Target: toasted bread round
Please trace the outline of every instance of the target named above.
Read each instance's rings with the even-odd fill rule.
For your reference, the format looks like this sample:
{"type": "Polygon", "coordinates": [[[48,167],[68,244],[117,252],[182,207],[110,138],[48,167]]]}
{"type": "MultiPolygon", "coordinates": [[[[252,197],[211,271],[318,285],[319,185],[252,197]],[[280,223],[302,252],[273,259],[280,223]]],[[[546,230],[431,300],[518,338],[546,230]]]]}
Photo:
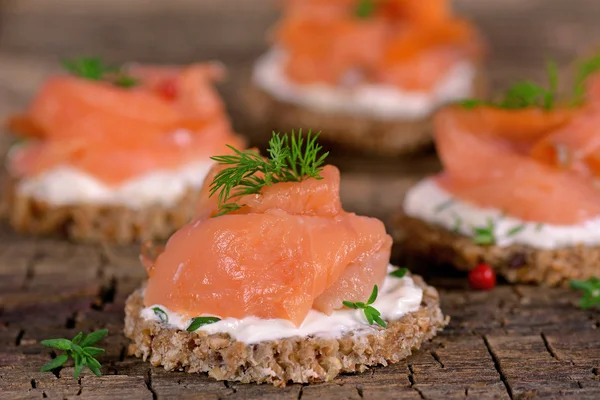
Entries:
{"type": "Polygon", "coordinates": [[[491,245],[476,245],[470,237],[459,234],[422,220],[404,215],[399,215],[394,222],[393,234],[395,241],[401,244],[406,253],[441,264],[450,264],[459,270],[468,271],[483,263],[490,265],[497,273],[512,283],[521,283],[560,286],[572,279],[585,279],[600,275],[600,246],[585,246],[581,245],[557,249],[540,249],[518,244],[502,247],[491,245]]]}
{"type": "Polygon", "coordinates": [[[163,365],[166,370],[183,370],[189,373],[205,373],[218,380],[225,380],[273,384],[277,386],[285,386],[288,382],[305,383],[331,380],[341,373],[350,372],[363,372],[370,366],[394,363],[406,358],[425,341],[435,336],[448,322],[440,310],[438,294],[434,288],[427,286],[419,276],[412,276],[416,284],[424,290],[421,308],[394,321],[388,321],[387,328],[379,328],[375,334],[355,334],[350,332],[339,338],[305,337],[295,337],[249,344],[234,340],[227,334],[208,334],[202,331],[190,332],[174,328],[157,321],[146,320],[140,315],[143,308],[143,289],[137,289],[126,302],[125,334],[132,342],[129,347],[129,353],[148,360],[155,366],[163,365]]]}
{"type": "MultiPolygon", "coordinates": [[[[310,129],[316,132],[321,132],[320,139],[333,145],[369,154],[388,157],[409,154],[423,149],[432,144],[432,120],[430,115],[425,118],[413,119],[382,120],[365,116],[339,113],[331,113],[307,108],[291,103],[281,101],[257,86],[251,84],[246,86],[242,95],[244,102],[245,109],[254,125],[256,132],[262,132],[269,137],[273,130],[288,131],[301,128],[310,129]]],[[[483,73],[482,68],[478,68],[473,97],[483,97],[486,92],[486,80],[483,73]]]]}
{"type": "Polygon", "coordinates": [[[56,206],[19,193],[17,189],[18,180],[9,180],[3,195],[3,213],[13,228],[20,233],[39,235],[47,235],[58,234],[66,236],[71,240],[83,242],[102,242],[124,244],[155,239],[164,239],[188,222],[193,217],[197,196],[197,190],[189,189],[177,203],[169,207],[153,205],[138,209],[133,209],[122,206],[89,204],[67,205],[56,206]]]}

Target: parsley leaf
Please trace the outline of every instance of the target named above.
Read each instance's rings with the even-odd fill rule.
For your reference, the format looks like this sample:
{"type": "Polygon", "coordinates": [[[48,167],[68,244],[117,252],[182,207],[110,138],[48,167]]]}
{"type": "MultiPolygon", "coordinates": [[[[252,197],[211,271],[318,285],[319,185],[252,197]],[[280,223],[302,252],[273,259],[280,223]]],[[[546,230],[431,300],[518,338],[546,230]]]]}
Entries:
{"type": "Polygon", "coordinates": [[[408,269],[406,268],[399,268],[389,273],[389,275],[398,278],[402,278],[408,273],[408,269]]]}
{"type": "Polygon", "coordinates": [[[121,67],[110,66],[106,64],[98,57],[82,57],[74,59],[66,59],[62,61],[63,68],[73,75],[89,80],[100,81],[107,81],[119,87],[128,88],[135,86],[139,84],[138,80],[126,74],[121,67]]]}
{"type": "Polygon", "coordinates": [[[362,309],[366,318],[370,325],[374,325],[372,324],[375,323],[385,328],[387,325],[385,321],[381,318],[381,314],[378,310],[371,306],[377,298],[378,294],[378,288],[376,284],[366,304],[362,302],[357,302],[343,301],[343,305],[349,308],[356,309],[362,309]]]}
{"type": "Polygon", "coordinates": [[[486,227],[473,227],[473,243],[480,245],[492,245],[496,242],[494,234],[494,227],[495,229],[494,222],[489,218],[486,227]]]}
{"type": "Polygon", "coordinates": [[[186,330],[190,332],[195,331],[201,327],[202,326],[210,324],[215,323],[221,320],[220,318],[216,317],[195,317],[197,318],[193,318],[190,324],[186,330]]]}
{"type": "Polygon", "coordinates": [[[596,277],[592,277],[587,280],[580,281],[576,280],[570,280],[570,287],[575,290],[582,291],[583,295],[579,302],[580,308],[584,309],[588,309],[594,307],[600,308],[600,279],[596,277]]]}
{"type": "Polygon", "coordinates": [[[90,80],[102,80],[107,72],[115,72],[114,68],[107,65],[98,57],[82,57],[70,60],[67,59],[62,61],[63,68],[70,72],[72,74],[90,80]]]}
{"type": "Polygon", "coordinates": [[[235,153],[231,155],[217,156],[210,158],[222,165],[231,166],[218,172],[210,186],[210,197],[218,193],[218,216],[240,209],[243,206],[229,201],[241,196],[259,193],[262,188],[280,182],[299,182],[309,178],[321,179],[322,166],[328,153],[320,154],[322,148],[317,142],[318,134],[312,135],[310,131],[305,139],[301,130],[297,135],[292,131],[291,135],[286,134],[282,135],[274,132],[267,150],[269,157],[263,158],[256,150],[247,150],[241,151],[231,146],[227,146],[235,153]]]}
{"type": "Polygon", "coordinates": [[[153,307],[152,309],[154,313],[162,323],[168,323],[168,316],[161,308],[157,307],[153,307]]]}
{"type": "Polygon", "coordinates": [[[51,371],[64,365],[70,356],[74,361],[74,377],[78,378],[85,365],[97,376],[101,376],[100,369],[101,365],[94,357],[97,355],[104,353],[104,349],[89,346],[96,343],[106,336],[108,331],[104,329],[91,333],[84,337],[82,331],[71,340],[65,339],[54,339],[42,340],[40,343],[45,346],[65,351],[65,354],[60,355],[50,362],[41,367],[40,372],[46,372],[51,371]]]}

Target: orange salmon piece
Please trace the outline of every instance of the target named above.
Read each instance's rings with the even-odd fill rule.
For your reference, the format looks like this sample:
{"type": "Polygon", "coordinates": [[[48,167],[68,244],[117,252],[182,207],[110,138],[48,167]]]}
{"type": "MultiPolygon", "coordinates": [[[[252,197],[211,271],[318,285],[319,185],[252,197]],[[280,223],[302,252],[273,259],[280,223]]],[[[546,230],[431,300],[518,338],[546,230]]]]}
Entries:
{"type": "Polygon", "coordinates": [[[283,16],[276,29],[275,42],[288,56],[284,66],[287,77],[301,84],[319,82],[334,85],[344,84],[346,74],[356,75],[367,82],[391,84],[410,90],[430,90],[457,62],[465,60],[478,60],[483,52],[483,44],[472,24],[453,16],[447,0],[393,0],[375,3],[373,13],[364,19],[357,15],[358,2],[350,0],[294,0],[285,2],[283,16]]]}
{"type": "Polygon", "coordinates": [[[339,173],[335,167],[327,166],[322,180],[310,179],[297,183],[280,183],[272,185],[255,204],[250,205],[235,213],[213,218],[197,219],[173,235],[149,271],[149,280],[144,301],[146,305],[161,304],[190,318],[204,314],[236,318],[254,316],[265,319],[280,318],[290,320],[296,325],[300,325],[312,307],[327,313],[342,307],[342,301],[363,301],[370,293],[374,284],[381,284],[386,274],[392,242],[381,221],[344,212],[339,205],[339,173]],[[300,199],[291,199],[298,194],[300,199]]]}
{"type": "MultiPolygon", "coordinates": [[[[515,132],[501,130],[512,125],[527,128],[521,131],[535,138],[538,134],[531,128],[535,125],[547,128],[533,111],[524,110],[517,112],[484,108],[472,110],[450,107],[435,115],[435,134],[437,150],[445,169],[444,173],[437,182],[460,199],[472,202],[483,207],[491,207],[502,210],[509,215],[528,221],[534,221],[560,225],[576,224],[600,215],[600,192],[596,189],[592,178],[570,171],[566,171],[544,164],[522,152],[522,147],[514,139],[515,132]],[[527,114],[535,124],[527,126],[524,120],[512,123],[511,119],[518,120],[527,114]],[[502,119],[493,119],[494,115],[502,115],[502,119]]],[[[554,120],[560,112],[547,120],[550,127],[554,120]]]]}
{"type": "Polygon", "coordinates": [[[600,109],[587,108],[578,113],[576,117],[567,125],[545,136],[537,142],[530,152],[533,158],[549,165],[567,169],[572,168],[577,168],[578,164],[585,161],[594,153],[600,150],[600,109]]]}
{"type": "Polygon", "coordinates": [[[68,76],[61,76],[48,79],[30,106],[28,113],[33,123],[44,131],[46,138],[69,138],[85,136],[89,138],[135,136],[151,137],[162,133],[163,126],[175,124],[180,117],[177,111],[166,102],[142,90],[124,90],[107,83],[90,81],[68,76]]]}
{"type": "Polygon", "coordinates": [[[61,165],[73,167],[89,173],[108,185],[116,185],[133,177],[158,169],[170,169],[218,153],[228,153],[226,143],[243,149],[245,143],[232,132],[223,104],[211,82],[224,78],[225,70],[220,64],[209,63],[180,67],[129,66],[127,74],[137,80],[137,86],[122,88],[105,81],[93,81],[71,76],[59,76],[48,79],[32,102],[27,113],[10,118],[7,125],[12,132],[42,140],[16,149],[8,168],[18,176],[30,176],[61,165]]]}
{"type": "Polygon", "coordinates": [[[446,21],[452,17],[452,15],[448,0],[429,0],[425,1],[405,0],[387,0],[381,5],[384,14],[394,19],[407,20],[415,24],[422,26],[432,26],[446,21]]]}

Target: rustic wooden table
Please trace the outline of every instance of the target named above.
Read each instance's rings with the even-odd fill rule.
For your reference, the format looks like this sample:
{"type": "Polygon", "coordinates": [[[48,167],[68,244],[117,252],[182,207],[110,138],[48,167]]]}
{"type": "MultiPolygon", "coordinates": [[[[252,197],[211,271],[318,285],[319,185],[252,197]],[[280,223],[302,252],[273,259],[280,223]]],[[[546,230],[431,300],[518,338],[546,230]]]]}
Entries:
{"type": "MultiPolygon", "coordinates": [[[[600,398],[600,313],[576,309],[577,294],[568,290],[501,285],[489,293],[469,291],[464,276],[450,276],[447,271],[426,271],[430,282],[440,287],[443,311],[453,318],[447,329],[408,360],[387,368],[374,368],[364,374],[342,376],[328,384],[292,385],[282,390],[265,385],[247,385],[214,381],[204,376],[168,372],[126,355],[127,341],[122,334],[124,300],[143,281],[145,273],[137,260],[137,249],[74,245],[61,240],[18,237],[3,226],[0,230],[0,399],[88,397],[101,399],[176,398],[275,398],[305,399],[414,398],[600,398]],[[50,359],[50,351],[39,344],[40,339],[74,336],[78,331],[89,331],[104,327],[109,328],[101,378],[85,373],[77,381],[72,378],[73,369],[69,366],[56,373],[39,373],[39,368],[50,359]]],[[[262,0],[85,0],[0,0],[0,118],[24,105],[43,77],[56,70],[59,57],[97,53],[112,61],[183,62],[218,57],[231,69],[231,81],[222,88],[238,130],[251,135],[236,90],[246,78],[251,62],[265,47],[262,36],[277,14],[262,0]]],[[[600,39],[599,0],[458,0],[458,8],[477,21],[489,39],[492,52],[489,68],[493,87],[501,87],[512,79],[526,76],[542,79],[540,66],[550,56],[566,68],[573,57],[589,50],[600,39]]],[[[402,160],[361,159],[334,152],[333,161],[341,166],[343,174],[342,196],[347,209],[389,220],[406,189],[419,178],[439,168],[433,153],[402,160]]]]}

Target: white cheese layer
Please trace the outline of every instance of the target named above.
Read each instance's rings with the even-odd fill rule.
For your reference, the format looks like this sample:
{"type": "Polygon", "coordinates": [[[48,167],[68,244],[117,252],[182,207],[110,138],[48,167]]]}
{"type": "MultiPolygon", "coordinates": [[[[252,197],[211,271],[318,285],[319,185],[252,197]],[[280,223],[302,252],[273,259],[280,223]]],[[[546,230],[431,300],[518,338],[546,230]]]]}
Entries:
{"type": "Polygon", "coordinates": [[[403,206],[405,214],[432,223],[468,236],[473,236],[473,227],[486,227],[489,221],[493,221],[493,233],[496,241],[496,245],[501,247],[517,244],[527,245],[541,249],[554,249],[579,245],[600,245],[600,217],[575,225],[553,225],[544,223],[525,221],[505,215],[501,210],[480,207],[471,203],[457,199],[438,185],[433,179],[425,179],[413,187],[406,195],[403,206]]]}
{"type": "Polygon", "coordinates": [[[287,78],[284,70],[285,52],[275,49],[270,51],[257,60],[254,68],[253,83],[279,100],[299,105],[306,108],[327,112],[362,115],[382,120],[409,119],[420,119],[426,117],[440,105],[472,96],[476,72],[474,66],[467,62],[459,63],[452,67],[447,74],[431,92],[406,91],[392,85],[354,83],[361,80],[352,73],[348,73],[344,84],[333,86],[322,84],[297,84],[287,78]]]}
{"type": "Polygon", "coordinates": [[[188,189],[199,189],[213,164],[208,158],[171,170],[156,170],[127,181],[115,187],[106,185],[88,173],[71,167],[67,165],[54,168],[34,177],[21,180],[18,185],[17,190],[19,194],[28,196],[55,206],[86,204],[109,205],[121,205],[133,209],[138,209],[150,205],[173,206],[182,198],[188,189]]]}
{"type": "MultiPolygon", "coordinates": [[[[211,334],[220,333],[228,333],[232,338],[248,344],[297,336],[313,336],[337,338],[351,331],[355,333],[372,333],[378,331],[378,325],[369,325],[364,315],[364,310],[342,309],[334,311],[330,316],[315,310],[310,310],[306,318],[300,327],[296,327],[291,321],[283,319],[260,319],[256,317],[248,317],[241,319],[227,318],[212,324],[202,326],[198,329],[211,334]]],[[[411,277],[397,278],[388,275],[383,285],[379,290],[378,299],[371,305],[381,312],[381,317],[385,320],[395,320],[408,313],[419,310],[423,295],[422,289],[415,285],[411,277]]],[[[161,305],[153,305],[143,309],[141,314],[145,320],[161,320],[152,309],[157,306],[166,313],[168,325],[184,330],[190,325],[191,321],[161,305]]],[[[390,265],[390,271],[394,269],[390,265]]]]}

